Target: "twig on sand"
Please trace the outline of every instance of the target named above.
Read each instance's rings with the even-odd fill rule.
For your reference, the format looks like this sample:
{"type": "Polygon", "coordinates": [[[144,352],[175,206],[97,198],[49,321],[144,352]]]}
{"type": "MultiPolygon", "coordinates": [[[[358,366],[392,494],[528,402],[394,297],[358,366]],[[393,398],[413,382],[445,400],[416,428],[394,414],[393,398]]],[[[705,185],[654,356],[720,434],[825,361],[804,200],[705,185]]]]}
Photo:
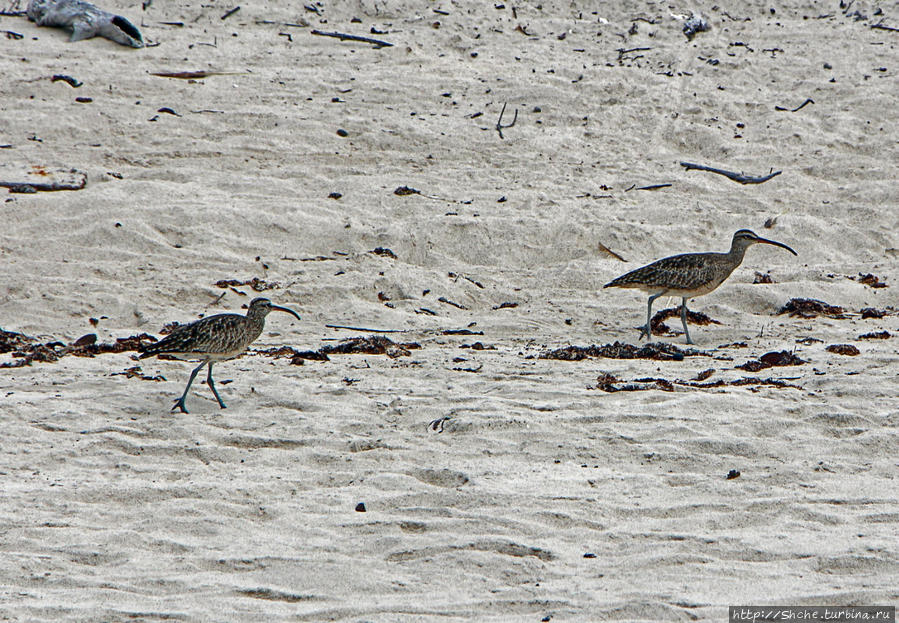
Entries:
{"type": "Polygon", "coordinates": [[[183,79],[188,80],[195,80],[213,76],[236,75],[245,75],[250,72],[236,72],[206,71],[202,70],[200,71],[189,71],[167,72],[151,72],[150,75],[159,77],[183,79]]]}
{"type": "Polygon", "coordinates": [[[788,109],[784,107],[779,106],[775,106],[775,110],[779,111],[783,111],[796,112],[798,111],[810,103],[812,104],[816,103],[810,98],[808,98],[801,104],[793,109],[788,109]]]}
{"type": "Polygon", "coordinates": [[[518,111],[516,107],[512,123],[505,125],[502,124],[502,119],[507,105],[505,102],[500,114],[495,127],[501,139],[504,139],[502,131],[504,129],[510,128],[514,126],[517,120],[517,115],[518,111]]]}
{"type": "Polygon", "coordinates": [[[624,258],[615,252],[610,249],[600,242],[598,245],[598,249],[602,254],[608,255],[622,262],[628,262],[624,258]]]}
{"type": "Polygon", "coordinates": [[[337,325],[325,324],[326,328],[339,329],[368,332],[381,333],[398,333],[405,332],[405,330],[386,330],[369,328],[359,327],[341,325],[337,325]]]}
{"type": "Polygon", "coordinates": [[[899,32],[899,28],[891,27],[884,24],[883,25],[882,20],[877,23],[870,26],[873,29],[880,29],[895,32],[899,32]]]}
{"type": "Polygon", "coordinates": [[[320,36],[324,36],[337,38],[342,41],[347,40],[369,43],[379,48],[382,47],[392,47],[393,44],[385,41],[376,39],[338,32],[326,32],[312,29],[311,34],[320,36]]]}
{"type": "Polygon", "coordinates": [[[749,176],[743,174],[692,163],[684,162],[680,162],[680,165],[685,167],[688,170],[695,170],[706,171],[722,175],[736,182],[743,184],[759,184],[765,182],[782,173],[782,171],[777,171],[761,177],[749,176]]]}
{"type": "Polygon", "coordinates": [[[467,310],[468,308],[463,305],[450,300],[443,297],[438,297],[438,301],[452,306],[462,310],[467,310]]]}
{"type": "Polygon", "coordinates": [[[83,189],[86,185],[87,177],[85,173],[73,169],[69,172],[73,177],[66,181],[35,182],[31,181],[4,181],[0,180],[0,187],[10,188],[10,192],[17,193],[32,193],[40,191],[48,191],[79,190],[83,189]]]}
{"type": "Polygon", "coordinates": [[[663,188],[671,187],[673,185],[670,183],[660,183],[662,184],[657,184],[640,187],[636,188],[636,190],[644,190],[648,191],[655,190],[663,188]]]}

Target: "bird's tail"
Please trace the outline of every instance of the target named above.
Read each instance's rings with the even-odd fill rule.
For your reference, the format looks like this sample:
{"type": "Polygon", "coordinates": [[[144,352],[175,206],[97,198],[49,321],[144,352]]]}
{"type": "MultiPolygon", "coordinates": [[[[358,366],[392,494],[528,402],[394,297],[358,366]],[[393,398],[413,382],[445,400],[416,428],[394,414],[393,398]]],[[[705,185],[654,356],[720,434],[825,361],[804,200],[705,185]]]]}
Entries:
{"type": "Polygon", "coordinates": [[[160,342],[156,342],[148,345],[141,344],[139,347],[140,353],[138,357],[140,359],[145,359],[157,355],[160,351],[159,346],[160,342]]]}

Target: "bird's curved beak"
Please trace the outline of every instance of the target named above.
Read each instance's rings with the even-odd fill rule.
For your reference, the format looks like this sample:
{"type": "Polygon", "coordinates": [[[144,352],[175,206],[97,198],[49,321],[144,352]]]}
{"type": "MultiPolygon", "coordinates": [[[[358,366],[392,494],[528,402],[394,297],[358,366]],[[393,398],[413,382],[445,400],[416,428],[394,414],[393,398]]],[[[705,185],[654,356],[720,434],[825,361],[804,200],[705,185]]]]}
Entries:
{"type": "Polygon", "coordinates": [[[281,311],[290,314],[294,316],[299,320],[301,320],[300,315],[294,311],[288,308],[275,305],[271,305],[271,309],[281,311]]]}
{"type": "Polygon", "coordinates": [[[775,241],[759,237],[756,237],[756,242],[764,243],[776,246],[786,249],[794,255],[798,256],[798,253],[790,247],[785,244],[775,241]]]}

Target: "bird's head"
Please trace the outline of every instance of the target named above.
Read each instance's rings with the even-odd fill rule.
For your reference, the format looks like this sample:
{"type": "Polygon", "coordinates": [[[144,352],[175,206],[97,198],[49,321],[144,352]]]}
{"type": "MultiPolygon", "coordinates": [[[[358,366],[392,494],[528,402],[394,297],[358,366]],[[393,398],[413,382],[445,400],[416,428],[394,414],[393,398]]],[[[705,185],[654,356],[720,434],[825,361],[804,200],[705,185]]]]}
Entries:
{"type": "Polygon", "coordinates": [[[793,254],[798,255],[792,248],[782,243],[760,237],[750,230],[746,229],[736,231],[733,237],[731,251],[738,252],[742,255],[746,248],[757,243],[763,243],[781,247],[787,250],[793,254]]]}
{"type": "Polygon", "coordinates": [[[301,317],[294,311],[288,308],[275,305],[268,299],[264,297],[257,297],[252,300],[249,306],[247,314],[248,317],[264,318],[272,311],[280,311],[291,314],[299,320],[301,317]]]}

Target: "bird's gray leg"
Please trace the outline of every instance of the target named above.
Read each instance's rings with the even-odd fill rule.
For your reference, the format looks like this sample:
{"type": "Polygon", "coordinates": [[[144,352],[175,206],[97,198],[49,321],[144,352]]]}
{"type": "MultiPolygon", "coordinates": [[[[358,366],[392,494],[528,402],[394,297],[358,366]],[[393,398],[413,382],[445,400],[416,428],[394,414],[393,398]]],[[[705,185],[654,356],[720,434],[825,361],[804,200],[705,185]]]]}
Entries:
{"type": "Polygon", "coordinates": [[[686,344],[693,344],[688,332],[687,323],[687,298],[682,298],[681,317],[686,338],[686,344]]]}
{"type": "Polygon", "coordinates": [[[186,414],[188,412],[185,406],[185,400],[191,385],[199,371],[209,362],[204,361],[193,370],[190,376],[186,387],[181,397],[175,400],[175,404],[172,408],[172,410],[179,408],[181,412],[186,414]]]}
{"type": "Polygon", "coordinates": [[[647,314],[647,319],[646,326],[641,329],[641,333],[639,339],[643,339],[644,335],[646,337],[651,341],[651,327],[650,323],[651,319],[651,313],[652,305],[655,299],[659,297],[662,294],[657,294],[649,297],[648,303],[647,314]]]}
{"type": "Polygon", "coordinates": [[[226,408],[226,406],[219,395],[215,387],[212,376],[212,367],[213,363],[210,361],[208,368],[207,384],[208,384],[215,396],[219,404],[222,409],[226,408]]]}

